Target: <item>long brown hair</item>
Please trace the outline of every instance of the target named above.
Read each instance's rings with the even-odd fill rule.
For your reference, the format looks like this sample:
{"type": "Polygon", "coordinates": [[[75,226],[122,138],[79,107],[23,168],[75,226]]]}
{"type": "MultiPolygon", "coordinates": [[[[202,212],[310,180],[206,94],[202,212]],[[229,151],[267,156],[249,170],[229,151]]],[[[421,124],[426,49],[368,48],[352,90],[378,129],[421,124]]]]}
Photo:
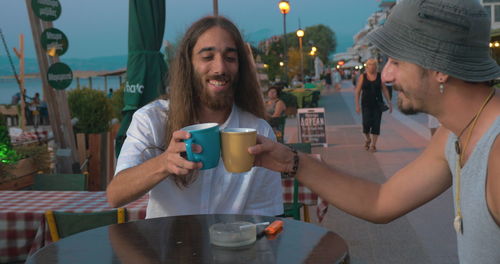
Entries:
{"type": "MultiPolygon", "coordinates": [[[[237,49],[239,65],[238,72],[238,77],[233,87],[234,95],[234,103],[243,110],[251,113],[260,118],[265,118],[263,98],[260,90],[260,86],[257,77],[255,66],[251,63],[248,51],[238,29],[231,21],[224,17],[220,16],[207,16],[197,21],[188,29],[179,46],[171,68],[168,93],[169,105],[169,110],[167,111],[168,121],[166,124],[165,144],[168,146],[174,132],[186,126],[196,123],[198,119],[196,108],[195,93],[197,84],[194,69],[192,63],[192,55],[193,49],[199,38],[204,32],[213,27],[219,27],[227,31],[232,37],[235,43],[237,49]]],[[[172,175],[177,185],[186,187],[196,179],[196,173],[184,176],[172,175]]]]}

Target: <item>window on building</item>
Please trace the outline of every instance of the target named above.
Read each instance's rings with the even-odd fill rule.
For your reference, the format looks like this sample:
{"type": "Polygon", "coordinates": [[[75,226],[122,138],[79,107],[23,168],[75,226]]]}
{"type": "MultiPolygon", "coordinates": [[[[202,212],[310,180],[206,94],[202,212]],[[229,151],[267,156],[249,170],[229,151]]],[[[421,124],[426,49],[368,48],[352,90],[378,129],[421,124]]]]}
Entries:
{"type": "Polygon", "coordinates": [[[496,5],[494,6],[495,8],[495,15],[494,22],[500,22],[500,5],[496,5]]]}
{"type": "Polygon", "coordinates": [[[500,3],[500,0],[483,0],[483,4],[488,3],[500,3]]]}
{"type": "Polygon", "coordinates": [[[490,17],[491,19],[491,6],[489,5],[485,5],[484,7],[487,13],[488,13],[490,17]]]}

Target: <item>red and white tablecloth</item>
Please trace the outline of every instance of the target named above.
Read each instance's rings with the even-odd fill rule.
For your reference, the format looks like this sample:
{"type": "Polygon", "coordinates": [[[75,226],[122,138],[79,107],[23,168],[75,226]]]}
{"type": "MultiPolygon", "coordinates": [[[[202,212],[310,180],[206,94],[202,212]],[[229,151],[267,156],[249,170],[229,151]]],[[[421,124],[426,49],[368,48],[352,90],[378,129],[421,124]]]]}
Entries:
{"type": "MultiPolygon", "coordinates": [[[[317,205],[318,201],[318,195],[312,192],[311,190],[299,183],[299,188],[298,201],[306,205],[317,205]]],[[[283,197],[284,203],[292,203],[293,201],[293,194],[294,178],[282,178],[283,193],[283,197]]]]}
{"type": "MultiPolygon", "coordinates": [[[[316,194],[306,187],[299,183],[299,192],[298,199],[299,203],[303,203],[305,205],[317,205],[316,212],[319,222],[321,223],[328,210],[328,203],[316,194]]],[[[282,183],[284,194],[283,192],[283,197],[284,203],[293,203],[293,188],[294,178],[282,178],[282,183]]],[[[312,154],[310,155],[316,158],[316,159],[321,160],[320,154],[312,154]]]]}
{"type": "MultiPolygon", "coordinates": [[[[306,187],[299,183],[299,188],[298,199],[299,203],[303,203],[305,205],[317,205],[316,212],[319,222],[321,222],[326,214],[328,207],[328,203],[322,199],[316,194],[306,187]]],[[[283,197],[284,203],[293,203],[293,192],[294,178],[282,178],[283,193],[283,197]]]]}
{"type": "MultiPolygon", "coordinates": [[[[48,227],[45,223],[44,212],[47,210],[70,212],[96,212],[114,209],[108,205],[105,192],[58,191],[0,191],[0,263],[25,260],[29,254],[33,253],[40,248],[51,242],[50,235],[48,227]]],[[[125,206],[127,210],[128,220],[133,221],[145,218],[148,196],[146,195],[138,200],[125,206]]]]}
{"type": "Polygon", "coordinates": [[[20,134],[16,135],[11,135],[11,141],[13,145],[27,144],[41,141],[45,141],[48,140],[49,136],[49,132],[44,130],[45,131],[24,131],[20,134]]]}

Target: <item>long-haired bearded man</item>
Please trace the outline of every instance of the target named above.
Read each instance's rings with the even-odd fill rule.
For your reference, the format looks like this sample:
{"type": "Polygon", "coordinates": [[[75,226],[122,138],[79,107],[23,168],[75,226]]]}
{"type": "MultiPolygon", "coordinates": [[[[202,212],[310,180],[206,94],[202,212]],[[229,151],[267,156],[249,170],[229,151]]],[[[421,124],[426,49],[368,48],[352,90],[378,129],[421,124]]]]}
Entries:
{"type": "MultiPolygon", "coordinates": [[[[233,127],[255,128],[258,134],[275,139],[273,131],[264,118],[265,114],[263,100],[254,67],[251,63],[248,51],[237,27],[225,17],[217,17],[204,17],[193,24],[187,31],[180,44],[170,72],[169,89],[168,97],[157,100],[138,110],[134,115],[118,160],[115,175],[107,190],[108,202],[115,207],[122,206],[139,198],[149,192],[149,199],[146,218],[180,215],[217,213],[222,214],[237,214],[278,215],[283,213],[282,191],[280,174],[263,168],[253,167],[250,171],[243,173],[231,173],[226,171],[221,161],[215,169],[199,170],[203,165],[199,162],[190,162],[182,154],[187,150],[183,140],[190,138],[189,132],[179,130],[186,126],[199,123],[218,123],[220,128],[233,127]]],[[[193,151],[198,152],[202,151],[198,145],[194,145],[193,151]]]]}

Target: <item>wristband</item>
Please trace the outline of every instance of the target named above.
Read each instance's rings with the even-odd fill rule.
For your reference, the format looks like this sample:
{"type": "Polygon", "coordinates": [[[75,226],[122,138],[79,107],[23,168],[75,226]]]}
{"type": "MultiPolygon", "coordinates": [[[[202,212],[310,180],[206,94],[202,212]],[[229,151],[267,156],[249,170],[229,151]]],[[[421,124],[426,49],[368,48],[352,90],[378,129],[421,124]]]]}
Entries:
{"type": "Polygon", "coordinates": [[[293,158],[293,163],[292,170],[289,172],[285,172],[283,173],[285,177],[295,177],[296,174],[298,170],[299,162],[299,156],[297,150],[290,148],[294,155],[293,158]]]}

